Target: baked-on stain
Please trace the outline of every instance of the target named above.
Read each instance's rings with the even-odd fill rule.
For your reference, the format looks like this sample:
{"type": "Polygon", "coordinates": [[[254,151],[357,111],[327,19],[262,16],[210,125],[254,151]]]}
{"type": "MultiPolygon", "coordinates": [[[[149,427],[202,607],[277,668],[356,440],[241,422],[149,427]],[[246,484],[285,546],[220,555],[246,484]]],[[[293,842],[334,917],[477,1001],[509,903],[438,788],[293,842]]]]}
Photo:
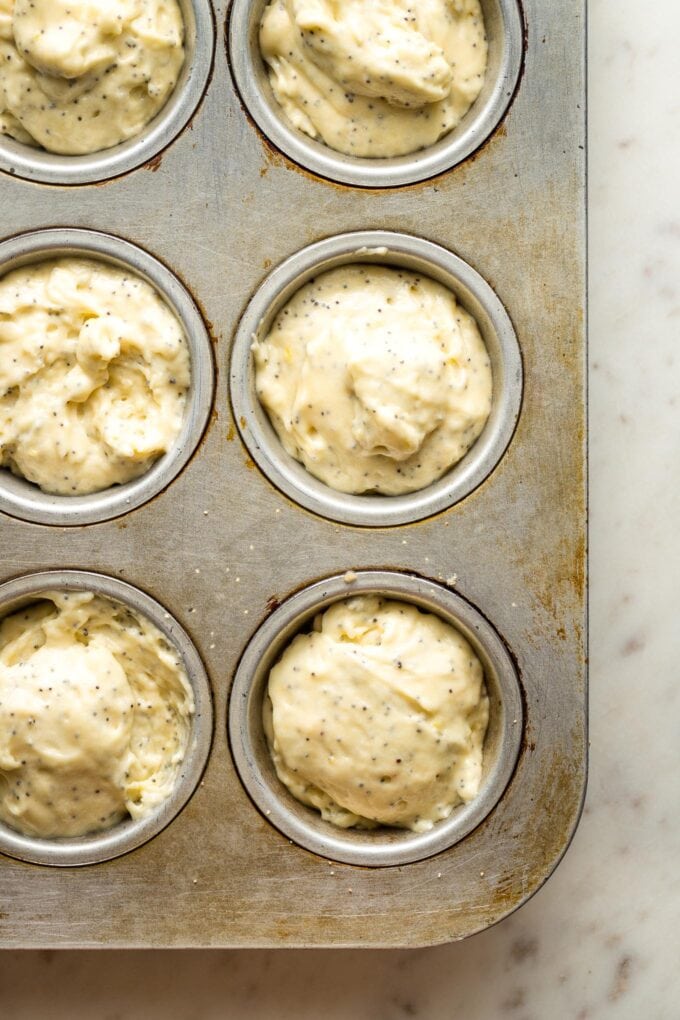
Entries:
{"type": "Polygon", "coordinates": [[[160,152],[145,163],[141,168],[149,170],[154,173],[158,171],[162,163],[163,156],[163,152],[160,152]]]}

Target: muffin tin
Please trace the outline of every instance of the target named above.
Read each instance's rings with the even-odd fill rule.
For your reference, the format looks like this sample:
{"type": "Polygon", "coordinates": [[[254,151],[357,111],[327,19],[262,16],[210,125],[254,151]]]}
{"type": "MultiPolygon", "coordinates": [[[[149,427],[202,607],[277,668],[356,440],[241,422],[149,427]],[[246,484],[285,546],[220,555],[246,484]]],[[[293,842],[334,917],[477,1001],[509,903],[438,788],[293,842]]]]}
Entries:
{"type": "MultiPolygon", "coordinates": [[[[6,163],[7,142],[0,143],[3,218],[2,259],[94,243],[101,256],[130,263],[191,317],[188,336],[211,335],[213,355],[201,338],[192,349],[200,400],[179,463],[142,496],[95,515],[40,516],[36,489],[8,498],[16,480],[2,478],[0,594],[9,606],[46,588],[42,572],[109,586],[112,596],[164,607],[163,619],[207,673],[214,704],[214,741],[202,779],[198,765],[150,830],[98,836],[103,843],[124,836],[119,848],[59,858],[59,849],[30,850],[5,842],[0,862],[0,945],[16,947],[233,946],[418,946],[464,937],[499,920],[534,893],[559,862],[579,818],[586,771],[585,594],[585,494],[584,9],[581,0],[552,5],[526,0],[522,35],[517,3],[486,3],[493,52],[491,93],[504,90],[505,117],[492,133],[477,108],[438,154],[422,152],[407,168],[371,167],[363,177],[314,163],[302,141],[295,150],[241,101],[230,72],[226,45],[252,6],[214,3],[217,41],[213,79],[189,128],[162,130],[153,161],[100,186],[69,186],[95,179],[52,164],[44,185],[18,179],[22,168],[6,163]],[[448,281],[481,323],[493,360],[496,408],[483,437],[438,489],[397,509],[366,497],[350,508],[332,494],[311,491],[310,478],[285,460],[252,396],[248,340],[287,292],[325,258],[415,264],[448,281]],[[257,721],[266,665],[284,640],[320,606],[355,590],[384,590],[438,612],[468,634],[484,659],[493,706],[483,786],[478,799],[427,834],[330,832],[311,811],[293,803],[271,774],[257,721]]],[[[244,100],[243,67],[252,30],[231,60],[244,100]]],[[[205,29],[196,46],[210,49],[207,4],[193,4],[205,29]]],[[[201,714],[201,755],[209,746],[209,708],[201,714]]]]}

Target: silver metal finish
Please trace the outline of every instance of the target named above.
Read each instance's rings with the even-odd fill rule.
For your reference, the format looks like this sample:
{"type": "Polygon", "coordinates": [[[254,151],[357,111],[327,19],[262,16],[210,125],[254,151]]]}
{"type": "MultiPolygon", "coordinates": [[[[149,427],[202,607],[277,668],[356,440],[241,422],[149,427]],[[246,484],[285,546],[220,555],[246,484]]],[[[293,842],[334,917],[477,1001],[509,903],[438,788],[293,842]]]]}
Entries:
{"type": "MultiPolygon", "coordinates": [[[[51,226],[88,227],[153,252],[192,294],[208,326],[215,352],[215,401],[205,432],[188,464],[163,491],[121,517],[75,528],[33,523],[0,512],[0,583],[34,571],[76,568],[118,577],[157,598],[186,628],[210,675],[217,724],[215,740],[202,780],[190,801],[162,836],[97,867],[43,868],[0,854],[0,946],[14,948],[73,947],[420,946],[461,938],[504,918],[542,885],[564,853],[579,818],[586,773],[585,498],[584,0],[522,0],[527,30],[524,74],[501,126],[474,155],[436,179],[401,189],[346,188],[304,171],[267,142],[249,120],[233,87],[224,44],[216,46],[215,71],[199,114],[154,163],[100,185],[58,189],[0,174],[1,237],[51,226]],[[466,836],[435,855],[403,866],[367,867],[336,863],[291,841],[254,806],[238,775],[225,733],[230,688],[245,647],[277,605],[321,579],[350,571],[394,571],[452,585],[501,634],[519,675],[523,704],[523,738],[513,775],[493,810],[466,836]],[[259,471],[231,413],[229,381],[233,340],[244,312],[271,270],[316,242],[370,229],[424,238],[474,267],[507,310],[522,349],[522,407],[512,440],[493,471],[456,505],[411,524],[396,527],[344,525],[306,510],[259,471]]],[[[225,37],[230,3],[214,0],[216,23],[225,37]]]]}
{"type": "Polygon", "coordinates": [[[63,867],[99,863],[125,854],[147,842],[168,826],[190,799],[199,781],[209,755],[213,726],[210,686],[201,659],[185,630],[159,603],[138,589],[115,578],[85,571],[54,570],[31,574],[0,584],[0,619],[39,599],[42,593],[55,590],[90,591],[126,605],[149,619],[177,650],[184,664],[194,694],[195,708],[189,745],[172,794],[154,813],[140,820],[127,820],[106,831],[69,839],[42,839],[26,836],[0,822],[0,852],[29,863],[63,867]]]}
{"type": "Polygon", "coordinates": [[[209,0],[178,0],[185,25],[185,61],[175,89],[163,108],[138,136],[111,148],[87,155],[72,156],[50,153],[43,149],[22,144],[8,136],[0,134],[0,170],[20,178],[48,184],[75,185],[107,180],[131,170],[156,157],[185,127],[197,109],[209,80],[215,51],[215,31],[214,18],[209,0]]]}
{"type": "Polygon", "coordinates": [[[291,125],[275,98],[268,80],[266,67],[260,53],[258,37],[261,18],[269,0],[232,0],[228,39],[230,63],[236,86],[249,113],[267,138],[288,157],[311,172],[343,184],[371,188],[394,187],[422,181],[442,173],[466,159],[482,145],[500,123],[510,103],[520,75],[523,52],[523,22],[518,0],[481,0],[489,47],[488,63],[485,84],[477,100],[458,126],[432,146],[409,155],[392,158],[361,158],[344,155],[309,137],[291,125]]]}
{"type": "Polygon", "coordinates": [[[61,525],[81,525],[104,521],[127,513],[149,500],[168,486],[188,462],[200,441],[210,413],[214,386],[211,344],[201,315],[187,290],[165,266],[147,252],[117,237],[89,230],[60,228],[22,234],[0,243],[0,278],[12,270],[25,265],[63,256],[83,256],[100,260],[120,268],[132,270],[153,286],[175,314],[182,325],[190,352],[192,378],[187,400],[183,427],[171,449],[156,461],[145,474],[129,482],[96,493],[79,496],[54,495],[43,492],[35,485],[13,474],[7,469],[0,469],[0,510],[34,523],[61,525]]]}
{"type": "Polygon", "coordinates": [[[468,602],[441,585],[417,577],[389,571],[361,571],[350,584],[340,575],[318,582],[287,600],[260,626],[245,650],[236,672],[230,698],[229,715],[230,744],[235,763],[247,791],[268,820],[297,843],[316,854],[344,863],[371,867],[406,865],[449,849],[480,824],[498,802],[514,771],[522,735],[522,703],[516,672],[511,658],[493,627],[468,602]],[[490,720],[484,747],[483,777],[479,793],[471,803],[456,808],[449,817],[424,834],[386,828],[370,831],[342,830],[324,821],[318,812],[299,803],[277,778],[262,727],[262,708],[270,671],[291,639],[318,613],[335,602],[359,593],[378,594],[410,602],[445,619],[467,638],[483,664],[490,705],[490,720]]]}
{"type": "Polygon", "coordinates": [[[451,252],[422,238],[386,231],[363,231],[331,237],[316,243],[290,257],[267,277],[245,310],[234,339],[230,377],[232,409],[242,437],[256,463],[280,490],[307,509],[341,523],[376,527],[406,524],[440,512],[469,495],[495,468],[512,437],[520,411],[522,391],[522,363],[518,342],[509,316],[493,290],[474,269],[451,252]],[[254,363],[251,351],[253,339],[265,337],[280,309],[306,281],[322,272],[338,266],[359,262],[390,265],[423,273],[448,287],[477,322],[491,359],[494,384],[492,410],[482,434],[461,461],[436,482],[422,490],[401,496],[356,495],[337,492],[317,479],[285,451],[256,393],[254,363]]]}

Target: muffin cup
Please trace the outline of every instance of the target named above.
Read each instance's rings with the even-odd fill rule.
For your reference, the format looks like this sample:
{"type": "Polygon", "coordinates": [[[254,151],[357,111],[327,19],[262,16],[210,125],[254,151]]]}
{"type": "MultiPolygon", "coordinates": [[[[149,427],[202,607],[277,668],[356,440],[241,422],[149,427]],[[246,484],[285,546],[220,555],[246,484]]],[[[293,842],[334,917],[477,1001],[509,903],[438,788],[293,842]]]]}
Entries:
{"type": "Polygon", "coordinates": [[[212,702],[209,681],[199,654],[185,630],[158,602],[138,589],[120,580],[100,574],[76,570],[50,570],[23,576],[0,584],[0,619],[38,600],[47,591],[90,591],[131,608],[150,620],[179,653],[194,694],[195,713],[192,718],[190,742],[172,793],[150,816],[137,820],[126,820],[107,830],[79,837],[42,839],[25,835],[0,822],[0,852],[29,863],[62,867],[99,863],[123,855],[147,842],[163,830],[179,813],[191,797],[205,768],[212,740],[213,720],[212,702]]]}
{"type": "Polygon", "coordinates": [[[468,496],[494,469],[509,444],[519,416],[522,393],[522,361],[518,342],[510,318],[493,290],[475,270],[451,252],[431,242],[409,235],[384,231],[367,231],[338,235],[308,246],[283,262],[264,281],[251,300],[239,324],[233,346],[230,379],[233,414],[242,437],[254,461],[277,488],[306,509],[340,523],[376,527],[407,524],[441,512],[468,496]],[[254,361],[251,349],[254,338],[264,338],[281,308],[309,279],[338,266],[359,263],[386,265],[413,271],[429,277],[449,288],[477,323],[491,359],[493,378],[492,409],[483,431],[463,458],[434,483],[416,492],[401,495],[347,494],[334,490],[308,472],[304,466],[285,451],[256,393],[254,361]]]}
{"type": "Polygon", "coordinates": [[[275,98],[268,79],[266,66],[259,49],[259,25],[268,0],[233,0],[228,25],[228,53],[235,84],[246,109],[265,136],[289,158],[313,173],[336,182],[357,187],[383,188],[412,184],[438,175],[459,164],[479,148],[498,126],[509,106],[519,79],[523,57],[524,22],[518,0],[481,0],[489,46],[487,73],[481,93],[459,125],[433,145],[408,155],[390,158],[362,158],[345,155],[306,135],[292,126],[275,98]]]}
{"type": "Polygon", "coordinates": [[[8,136],[0,135],[0,170],[21,178],[45,184],[78,185],[102,181],[115,177],[138,167],[154,157],[172,142],[183,129],[197,109],[209,82],[214,57],[215,41],[214,17],[209,0],[178,0],[185,26],[185,60],[176,85],[165,105],[137,136],[110,148],[86,155],[61,155],[21,143],[8,136]]]}
{"type": "Polygon", "coordinates": [[[198,444],[208,421],[213,398],[214,372],[211,343],[202,317],[189,293],[172,272],[150,254],[130,243],[114,236],[85,229],[57,228],[22,234],[0,243],[0,278],[20,267],[66,256],[90,258],[133,272],[151,285],[177,317],[184,331],[191,359],[191,383],[187,398],[183,426],[171,448],[154,463],[146,473],[126,483],[87,495],[68,496],[45,493],[37,486],[5,469],[0,469],[0,511],[33,523],[53,525],[83,525],[109,520],[137,508],[167,487],[186,465],[198,444]]]}
{"type": "Polygon", "coordinates": [[[523,716],[519,680],[511,657],[495,629],[472,605],[440,584],[414,576],[390,571],[360,571],[351,582],[341,575],[317,582],[292,596],[270,615],[251,638],[237,669],[230,697],[228,724],[230,745],[236,768],[248,793],[268,821],[299,846],[336,862],[374,867],[403,865],[431,857],[460,841],[483,821],[500,799],[514,771],[521,741],[523,716]],[[291,639],[329,605],[360,593],[377,594],[412,603],[445,619],[467,639],[482,662],[490,704],[489,724],[485,740],[482,780],[479,792],[471,802],[453,809],[450,817],[423,834],[386,827],[374,830],[341,829],[323,820],[319,812],[298,802],[277,777],[263,729],[262,709],[270,671],[291,639]]]}

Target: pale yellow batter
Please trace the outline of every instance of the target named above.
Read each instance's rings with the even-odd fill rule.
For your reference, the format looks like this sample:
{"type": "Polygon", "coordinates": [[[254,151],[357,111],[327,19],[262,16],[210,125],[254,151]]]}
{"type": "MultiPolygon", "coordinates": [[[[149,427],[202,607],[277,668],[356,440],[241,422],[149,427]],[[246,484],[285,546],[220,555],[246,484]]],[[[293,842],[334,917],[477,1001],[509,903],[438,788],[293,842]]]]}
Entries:
{"type": "Polygon", "coordinates": [[[0,0],[0,131],[28,145],[40,146],[51,152],[70,155],[95,153],[138,135],[163,107],[176,85],[184,60],[184,27],[178,0],[0,0]]]}
{"type": "Polygon", "coordinates": [[[356,263],[324,273],[301,288],[278,315],[268,335],[253,345],[257,392],[286,450],[329,487],[348,493],[373,492],[392,495],[420,490],[439,478],[467,452],[484,427],[491,408],[492,378],[488,354],[473,318],[458,305],[452,292],[433,280],[394,268],[356,263]]]}
{"type": "Polygon", "coordinates": [[[265,730],[278,776],[296,798],[320,811],[324,819],[340,827],[396,826],[422,832],[449,816],[455,805],[473,800],[480,787],[484,739],[488,722],[488,702],[481,663],[466,640],[448,623],[407,603],[364,595],[336,603],[315,619],[313,631],[296,636],[271,671],[263,715],[265,730]]]}
{"type": "Polygon", "coordinates": [[[487,46],[480,0],[272,0],[265,10],[260,27],[260,46],[275,98],[294,127],[343,153],[360,157],[391,157],[407,154],[430,145],[455,128],[482,90],[487,62],[487,46]]]}
{"type": "Polygon", "coordinates": [[[153,624],[141,615],[111,600],[88,593],[46,592],[39,603],[5,618],[0,624],[0,820],[24,834],[40,837],[71,837],[105,829],[129,816],[137,820],[153,812],[171,793],[187,749],[194,706],[193,693],[179,656],[153,624]]]}
{"type": "Polygon", "coordinates": [[[95,492],[140,476],[172,445],[182,427],[187,390],[190,384],[190,361],[188,347],[179,321],[150,285],[133,274],[101,262],[77,258],[64,258],[17,269],[0,280],[0,463],[50,493],[72,495],[95,492]]]}

